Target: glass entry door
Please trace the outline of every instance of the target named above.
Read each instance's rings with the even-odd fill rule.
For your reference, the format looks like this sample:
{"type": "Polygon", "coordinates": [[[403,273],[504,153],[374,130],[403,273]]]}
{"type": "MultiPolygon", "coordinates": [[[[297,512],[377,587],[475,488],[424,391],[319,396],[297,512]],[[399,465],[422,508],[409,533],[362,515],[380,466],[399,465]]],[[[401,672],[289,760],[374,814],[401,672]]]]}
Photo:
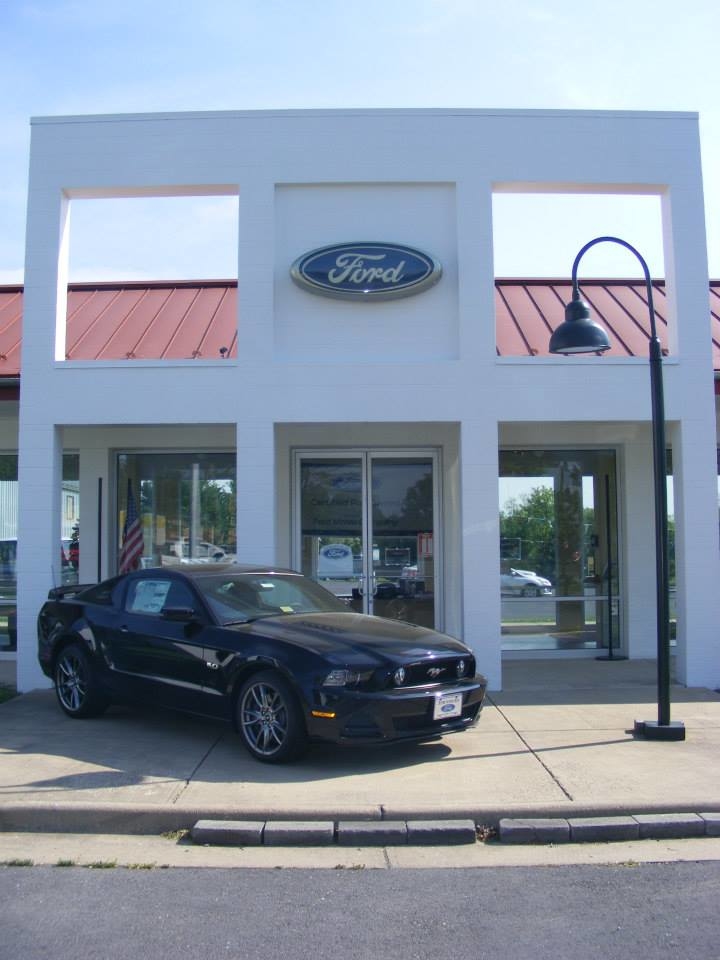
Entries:
{"type": "Polygon", "coordinates": [[[500,455],[500,589],[502,600],[503,650],[524,652],[537,650],[621,652],[623,645],[621,615],[623,601],[619,565],[616,456],[613,449],[501,450],[500,455]]]}
{"type": "Polygon", "coordinates": [[[357,611],[434,627],[438,616],[437,587],[438,546],[434,528],[437,509],[436,456],[434,452],[367,452],[304,452],[296,454],[296,512],[295,562],[304,574],[315,579],[357,611]]]}

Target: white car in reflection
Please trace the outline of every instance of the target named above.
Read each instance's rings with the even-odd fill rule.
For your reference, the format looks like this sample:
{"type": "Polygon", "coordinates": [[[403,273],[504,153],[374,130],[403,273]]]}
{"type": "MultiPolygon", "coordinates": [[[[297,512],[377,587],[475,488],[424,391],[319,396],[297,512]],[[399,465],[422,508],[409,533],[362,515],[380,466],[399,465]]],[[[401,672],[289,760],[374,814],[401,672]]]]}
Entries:
{"type": "MultiPolygon", "coordinates": [[[[204,541],[196,541],[191,552],[188,539],[170,544],[170,552],[161,556],[160,561],[162,566],[172,566],[180,564],[235,562],[235,555],[228,554],[220,546],[204,541]]],[[[153,558],[149,558],[148,566],[154,566],[153,558]]]]}
{"type": "Polygon", "coordinates": [[[506,573],[501,573],[501,596],[512,596],[535,597],[552,595],[552,583],[547,579],[531,571],[512,568],[506,573]]]}

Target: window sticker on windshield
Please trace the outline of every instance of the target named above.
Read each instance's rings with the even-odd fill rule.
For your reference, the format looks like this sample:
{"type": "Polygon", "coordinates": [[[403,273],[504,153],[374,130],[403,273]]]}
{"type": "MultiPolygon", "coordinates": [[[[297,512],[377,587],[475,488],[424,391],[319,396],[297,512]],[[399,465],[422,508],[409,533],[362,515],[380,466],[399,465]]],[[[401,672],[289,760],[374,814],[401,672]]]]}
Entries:
{"type": "Polygon", "coordinates": [[[292,606],[280,606],[280,608],[281,612],[286,613],[293,613],[294,611],[292,606]]]}
{"type": "Polygon", "coordinates": [[[261,589],[271,590],[274,589],[274,584],[270,582],[261,582],[260,585],[261,589]]]}

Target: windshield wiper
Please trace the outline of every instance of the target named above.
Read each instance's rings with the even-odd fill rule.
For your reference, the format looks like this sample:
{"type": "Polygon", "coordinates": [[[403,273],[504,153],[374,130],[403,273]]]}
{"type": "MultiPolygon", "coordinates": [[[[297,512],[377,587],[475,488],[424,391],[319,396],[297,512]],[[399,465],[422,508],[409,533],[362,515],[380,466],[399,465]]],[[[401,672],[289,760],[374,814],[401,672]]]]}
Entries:
{"type": "Polygon", "coordinates": [[[270,614],[261,614],[240,620],[223,621],[222,626],[241,625],[254,622],[263,619],[280,615],[272,613],[270,614]]]}

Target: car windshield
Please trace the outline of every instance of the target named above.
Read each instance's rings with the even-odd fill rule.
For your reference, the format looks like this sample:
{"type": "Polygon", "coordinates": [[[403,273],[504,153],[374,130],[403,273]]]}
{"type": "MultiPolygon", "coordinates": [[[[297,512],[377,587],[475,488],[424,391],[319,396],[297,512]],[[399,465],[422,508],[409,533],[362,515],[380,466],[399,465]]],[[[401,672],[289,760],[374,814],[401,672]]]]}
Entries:
{"type": "Polygon", "coordinates": [[[196,584],[221,624],[244,622],[266,617],[299,613],[334,612],[348,612],[347,606],[328,591],[313,581],[300,576],[275,574],[225,574],[198,578],[196,584]]]}

